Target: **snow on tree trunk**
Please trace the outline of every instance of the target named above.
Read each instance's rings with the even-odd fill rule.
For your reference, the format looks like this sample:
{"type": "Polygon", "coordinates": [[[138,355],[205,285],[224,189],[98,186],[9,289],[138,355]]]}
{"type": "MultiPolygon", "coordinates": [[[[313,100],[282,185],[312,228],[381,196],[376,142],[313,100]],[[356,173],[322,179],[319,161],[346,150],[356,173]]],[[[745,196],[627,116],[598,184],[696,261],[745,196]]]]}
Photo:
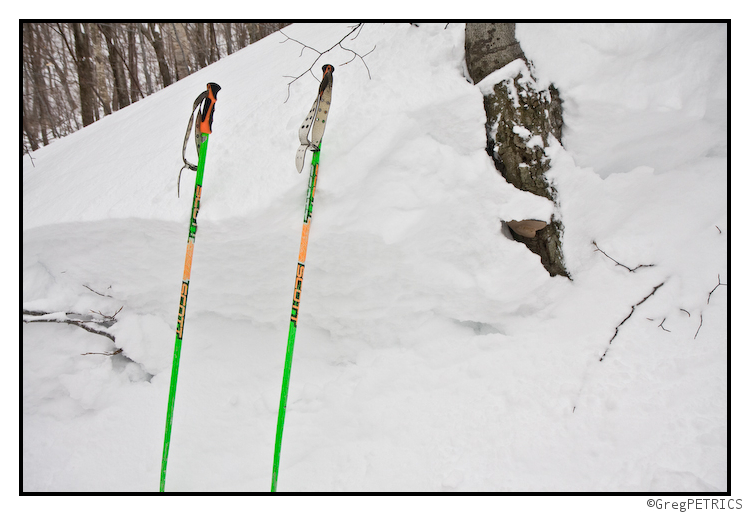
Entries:
{"type": "MultiPolygon", "coordinates": [[[[562,110],[559,95],[554,86],[542,87],[533,76],[533,67],[525,57],[519,43],[515,39],[515,24],[471,23],[466,25],[465,44],[467,68],[475,85],[494,72],[508,66],[508,73],[490,88],[484,88],[484,101],[487,118],[487,150],[498,170],[506,180],[518,188],[546,198],[557,204],[557,192],[544,175],[551,165],[545,151],[549,145],[549,137],[560,141],[562,136],[562,110]]],[[[561,245],[563,225],[553,214],[552,220],[532,237],[525,237],[511,230],[513,237],[541,257],[542,264],[552,276],[561,275],[570,277],[565,267],[561,245]]]]}

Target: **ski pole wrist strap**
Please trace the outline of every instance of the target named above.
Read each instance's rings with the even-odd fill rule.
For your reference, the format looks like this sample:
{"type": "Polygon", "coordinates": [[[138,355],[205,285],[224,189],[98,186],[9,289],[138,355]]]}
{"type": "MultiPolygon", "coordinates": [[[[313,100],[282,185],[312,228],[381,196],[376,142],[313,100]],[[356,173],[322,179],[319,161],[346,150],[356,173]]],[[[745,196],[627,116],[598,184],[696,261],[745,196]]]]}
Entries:
{"type": "Polygon", "coordinates": [[[185,155],[188,142],[196,111],[202,103],[203,105],[202,112],[198,110],[198,115],[195,124],[195,136],[196,152],[199,153],[200,145],[202,141],[201,134],[210,134],[211,132],[217,92],[221,89],[219,85],[215,83],[207,83],[207,90],[203,92],[196,98],[187,127],[182,150],[183,167],[180,169],[178,177],[178,198],[182,170],[187,168],[193,171],[197,171],[197,165],[189,162],[185,155]]]}

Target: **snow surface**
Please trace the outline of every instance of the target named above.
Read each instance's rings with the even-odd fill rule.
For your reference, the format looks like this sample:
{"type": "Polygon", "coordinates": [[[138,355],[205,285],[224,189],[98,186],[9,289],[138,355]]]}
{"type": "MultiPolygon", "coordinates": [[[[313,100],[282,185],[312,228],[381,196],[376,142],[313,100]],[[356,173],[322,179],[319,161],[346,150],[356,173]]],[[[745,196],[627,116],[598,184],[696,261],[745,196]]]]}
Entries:
{"type": "MultiPolygon", "coordinates": [[[[519,25],[516,33],[540,80],[555,82],[564,101],[564,145],[548,149],[564,227],[564,255],[573,280],[549,277],[536,256],[501,232],[501,220],[550,217],[554,208],[548,201],[514,189],[499,176],[486,153],[482,91],[464,78],[463,25],[368,24],[348,46],[364,54],[371,74],[349,53],[336,48],[312,66],[317,77],[326,61],[336,66],[332,107],[322,153],[296,341],[279,476],[279,491],[406,492],[720,492],[728,489],[728,288],[717,283],[728,283],[727,32],[723,25],[519,25]],[[616,260],[638,270],[630,272],[596,250],[592,242],[616,260]]],[[[208,152],[179,375],[167,478],[167,491],[269,491],[278,406],[307,179],[293,168],[298,130],[319,84],[308,74],[293,84],[286,103],[288,76],[303,73],[317,56],[276,33],[141,101],[40,150],[23,159],[23,309],[49,312],[112,313],[124,305],[111,329],[117,343],[66,324],[23,324],[23,492],[156,492],[158,487],[177,310],[194,174],[183,171],[181,199],[175,193],[182,141],[192,102],[210,80],[221,85],[208,152]],[[118,356],[84,355],[120,349],[118,356]]],[[[319,49],[329,48],[349,30],[345,24],[290,26],[287,34],[319,49]]]]}

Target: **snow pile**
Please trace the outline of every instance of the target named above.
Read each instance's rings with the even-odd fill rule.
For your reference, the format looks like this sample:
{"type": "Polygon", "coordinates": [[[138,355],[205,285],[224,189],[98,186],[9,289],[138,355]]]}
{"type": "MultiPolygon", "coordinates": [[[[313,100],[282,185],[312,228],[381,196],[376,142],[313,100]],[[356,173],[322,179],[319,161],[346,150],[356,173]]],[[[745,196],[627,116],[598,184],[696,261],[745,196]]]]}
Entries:
{"type": "MultiPolygon", "coordinates": [[[[716,286],[727,281],[726,30],[710,26],[690,32],[680,27],[518,26],[518,37],[541,79],[556,82],[564,102],[564,146],[548,149],[564,227],[564,252],[573,280],[548,277],[537,257],[502,233],[501,220],[548,217],[551,203],[505,184],[487,155],[481,90],[464,79],[462,25],[368,25],[348,46],[365,54],[367,67],[338,46],[312,66],[317,75],[324,62],[336,65],[332,106],[323,149],[301,301],[279,477],[279,491],[721,491],[727,488],[727,286],[716,286]]],[[[117,342],[64,324],[30,323],[23,326],[23,491],[157,491],[179,292],[189,217],[192,174],[183,172],[181,199],[175,193],[182,141],[191,103],[209,81],[221,84],[209,147],[180,367],[167,478],[168,491],[268,491],[277,414],[307,178],[293,169],[298,128],[318,87],[309,73],[292,84],[286,103],[288,75],[304,73],[317,56],[275,34],[83,130],[34,153],[34,166],[23,160],[23,309],[48,312],[111,313],[124,306],[111,329],[117,342]]],[[[288,34],[320,50],[333,46],[348,30],[346,24],[289,26],[288,34]]]]}

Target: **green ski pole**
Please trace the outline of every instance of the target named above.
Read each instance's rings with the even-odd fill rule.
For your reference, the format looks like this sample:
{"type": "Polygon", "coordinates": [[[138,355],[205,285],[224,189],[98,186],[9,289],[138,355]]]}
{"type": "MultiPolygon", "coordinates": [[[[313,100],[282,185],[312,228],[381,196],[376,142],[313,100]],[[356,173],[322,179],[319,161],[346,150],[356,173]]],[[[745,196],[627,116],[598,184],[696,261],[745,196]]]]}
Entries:
{"type": "Polygon", "coordinates": [[[287,401],[292,361],[296,332],[302,283],[305,264],[309,232],[311,221],[315,189],[317,178],[320,149],[314,151],[311,166],[303,228],[298,261],[288,337],[284,371],[281,393],[276,435],[272,484],[271,491],[275,493],[278,474],[282,437],[287,401]]]}
{"type": "Polygon", "coordinates": [[[183,148],[183,160],[186,167],[197,171],[196,181],[191,212],[191,220],[189,231],[178,315],[167,413],[160,482],[160,492],[165,492],[165,483],[174,407],[179,365],[184,328],[188,293],[194,245],[197,228],[197,216],[199,211],[203,177],[208,141],[212,125],[217,93],[221,89],[219,85],[214,83],[209,83],[206,90],[196,99],[189,123],[183,148]],[[196,145],[199,145],[198,152],[199,159],[197,165],[189,164],[184,156],[185,148],[191,128],[195,109],[203,102],[203,113],[199,111],[196,123],[196,145]]]}
{"type": "Polygon", "coordinates": [[[301,290],[305,265],[310,226],[312,219],[313,204],[318,172],[321,142],[326,123],[332,95],[333,73],[334,68],[330,65],[323,65],[324,76],[316,100],[310,113],[303,123],[300,133],[301,146],[297,153],[297,169],[301,170],[301,162],[308,147],[314,149],[311,165],[303,227],[298,261],[288,337],[284,371],[280,398],[275,447],[271,491],[276,493],[282,439],[286,410],[291,369],[296,332],[301,290]],[[307,138],[307,132],[308,128],[313,139],[311,143],[307,138]],[[308,123],[313,120],[312,124],[308,123]]]}

